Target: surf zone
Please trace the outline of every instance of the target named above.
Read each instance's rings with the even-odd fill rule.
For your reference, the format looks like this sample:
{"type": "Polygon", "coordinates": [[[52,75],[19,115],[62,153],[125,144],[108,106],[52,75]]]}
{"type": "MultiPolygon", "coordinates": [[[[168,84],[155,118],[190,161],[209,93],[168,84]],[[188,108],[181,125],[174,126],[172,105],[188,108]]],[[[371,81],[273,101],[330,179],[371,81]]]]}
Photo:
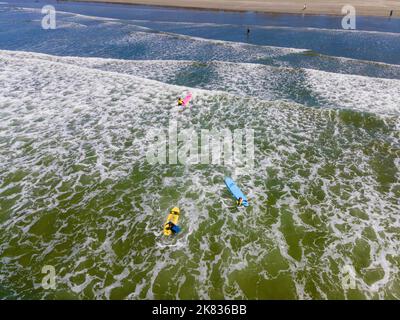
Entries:
{"type": "Polygon", "coordinates": [[[194,128],[186,128],[178,130],[178,123],[170,120],[168,130],[158,129],[150,130],[148,133],[150,142],[146,154],[147,161],[152,165],[157,164],[174,164],[191,165],[202,164],[206,165],[210,164],[217,165],[232,165],[237,168],[248,169],[252,169],[254,165],[255,148],[254,143],[254,130],[248,128],[231,130],[226,128],[220,129],[201,129],[196,131],[194,128]]]}

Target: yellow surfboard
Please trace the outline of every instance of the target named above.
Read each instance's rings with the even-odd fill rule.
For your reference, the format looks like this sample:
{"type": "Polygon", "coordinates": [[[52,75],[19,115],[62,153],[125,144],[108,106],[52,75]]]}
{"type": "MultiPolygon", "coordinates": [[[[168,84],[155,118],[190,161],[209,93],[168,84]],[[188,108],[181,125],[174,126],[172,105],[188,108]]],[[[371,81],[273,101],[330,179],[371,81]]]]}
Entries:
{"type": "Polygon", "coordinates": [[[170,212],[164,225],[164,235],[166,235],[168,236],[172,234],[172,232],[168,227],[168,222],[172,222],[173,224],[177,225],[179,218],[180,213],[180,209],[176,207],[174,207],[170,212]]]}

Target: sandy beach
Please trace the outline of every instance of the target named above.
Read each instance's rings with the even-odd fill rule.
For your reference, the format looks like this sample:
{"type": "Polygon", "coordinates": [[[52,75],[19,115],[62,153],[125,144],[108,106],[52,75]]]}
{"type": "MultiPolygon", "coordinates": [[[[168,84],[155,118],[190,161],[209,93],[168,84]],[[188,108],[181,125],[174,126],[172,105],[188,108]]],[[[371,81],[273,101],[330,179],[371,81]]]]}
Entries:
{"type": "Polygon", "coordinates": [[[306,1],[302,0],[282,1],[278,0],[262,1],[226,0],[98,0],[94,1],[88,0],[77,0],[75,1],[117,3],[164,6],[179,7],[202,9],[222,10],[243,11],[252,11],[274,13],[309,14],[342,15],[341,10],[344,5],[349,4],[354,6],[358,15],[371,16],[389,16],[392,9],[393,10],[392,17],[400,17],[400,1],[394,1],[355,0],[349,1],[323,0],[310,0],[306,1]]]}

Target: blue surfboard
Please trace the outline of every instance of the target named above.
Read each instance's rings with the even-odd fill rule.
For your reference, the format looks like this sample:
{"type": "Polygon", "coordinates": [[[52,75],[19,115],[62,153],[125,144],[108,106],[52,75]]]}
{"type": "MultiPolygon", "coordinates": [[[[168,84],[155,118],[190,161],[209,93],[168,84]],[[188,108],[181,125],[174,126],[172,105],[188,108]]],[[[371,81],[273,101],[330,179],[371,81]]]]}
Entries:
{"type": "Polygon", "coordinates": [[[249,206],[247,197],[246,197],[232,179],[228,177],[227,176],[224,180],[225,183],[228,189],[231,193],[236,199],[237,200],[240,198],[244,199],[243,200],[242,205],[243,203],[243,206],[247,207],[249,206]]]}

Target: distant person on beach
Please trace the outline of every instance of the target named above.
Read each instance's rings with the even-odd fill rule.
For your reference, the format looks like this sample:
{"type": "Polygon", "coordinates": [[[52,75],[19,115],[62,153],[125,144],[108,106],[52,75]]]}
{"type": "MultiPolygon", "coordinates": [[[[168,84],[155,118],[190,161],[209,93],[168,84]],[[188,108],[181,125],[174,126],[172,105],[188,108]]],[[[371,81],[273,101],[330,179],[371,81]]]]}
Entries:
{"type": "Polygon", "coordinates": [[[251,34],[250,33],[250,29],[248,27],[247,29],[247,35],[251,34]]]}
{"type": "Polygon", "coordinates": [[[392,17],[393,13],[393,9],[392,11],[391,9],[390,14],[389,16],[392,17]]]}
{"type": "Polygon", "coordinates": [[[302,8],[303,11],[307,9],[307,6],[305,2],[303,9],[302,8]]]}

